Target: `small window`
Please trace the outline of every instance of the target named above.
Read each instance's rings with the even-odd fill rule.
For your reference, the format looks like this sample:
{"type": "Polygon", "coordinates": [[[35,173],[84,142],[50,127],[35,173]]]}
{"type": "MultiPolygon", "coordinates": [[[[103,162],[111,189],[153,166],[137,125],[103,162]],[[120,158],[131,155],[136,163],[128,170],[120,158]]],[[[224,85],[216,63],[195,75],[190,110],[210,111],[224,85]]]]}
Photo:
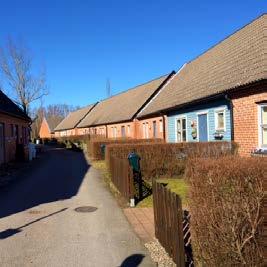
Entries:
{"type": "Polygon", "coordinates": [[[117,128],[115,127],[113,127],[113,138],[116,138],[117,136],[117,128]]]}
{"type": "Polygon", "coordinates": [[[260,139],[260,143],[261,147],[267,147],[267,105],[262,105],[264,106],[260,106],[260,118],[259,123],[260,139]]]}
{"type": "Polygon", "coordinates": [[[130,137],[131,132],[130,127],[130,126],[129,124],[127,127],[127,132],[130,137]]]}
{"type": "Polygon", "coordinates": [[[157,125],[156,121],[153,121],[153,138],[157,138],[157,125]]]}
{"type": "Polygon", "coordinates": [[[126,135],[125,126],[121,126],[121,135],[122,137],[126,137],[126,135]]]}
{"type": "Polygon", "coordinates": [[[149,124],[150,123],[146,122],[146,139],[150,138],[149,137],[149,124]]]}
{"type": "Polygon", "coordinates": [[[149,137],[149,126],[148,122],[144,123],[143,124],[143,138],[148,139],[149,137]]]}
{"type": "Polygon", "coordinates": [[[187,135],[186,122],[186,118],[181,118],[177,119],[177,142],[186,142],[187,140],[187,135]]]}
{"type": "Polygon", "coordinates": [[[219,111],[215,111],[215,131],[225,131],[225,110],[217,110],[219,111]]]}
{"type": "Polygon", "coordinates": [[[142,126],[143,128],[143,138],[146,138],[146,124],[144,122],[142,126]]]}
{"type": "Polygon", "coordinates": [[[161,134],[163,131],[163,121],[161,119],[159,122],[159,130],[161,134]]]}

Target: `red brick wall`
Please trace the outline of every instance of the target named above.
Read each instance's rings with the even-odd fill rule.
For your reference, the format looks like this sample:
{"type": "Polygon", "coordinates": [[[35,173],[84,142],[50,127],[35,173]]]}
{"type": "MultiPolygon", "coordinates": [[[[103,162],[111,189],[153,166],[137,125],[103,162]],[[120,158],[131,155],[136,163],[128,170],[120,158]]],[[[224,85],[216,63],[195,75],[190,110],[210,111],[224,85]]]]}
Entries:
{"type": "Polygon", "coordinates": [[[0,113],[0,123],[4,123],[4,127],[5,153],[5,162],[7,162],[11,161],[15,159],[16,151],[16,137],[14,133],[13,137],[12,134],[11,125],[18,125],[18,143],[22,143],[26,145],[28,144],[29,134],[28,136],[28,131],[29,123],[25,121],[18,118],[7,115],[0,113]],[[26,129],[26,135],[24,138],[26,140],[23,140],[23,127],[26,129]]]}
{"type": "Polygon", "coordinates": [[[239,145],[239,152],[241,156],[249,156],[252,149],[258,147],[259,141],[258,135],[259,131],[258,126],[259,123],[258,118],[258,106],[257,102],[264,101],[262,100],[267,100],[267,92],[262,90],[251,90],[248,94],[247,90],[246,93],[239,93],[233,96],[233,109],[234,131],[234,139],[239,145]]]}

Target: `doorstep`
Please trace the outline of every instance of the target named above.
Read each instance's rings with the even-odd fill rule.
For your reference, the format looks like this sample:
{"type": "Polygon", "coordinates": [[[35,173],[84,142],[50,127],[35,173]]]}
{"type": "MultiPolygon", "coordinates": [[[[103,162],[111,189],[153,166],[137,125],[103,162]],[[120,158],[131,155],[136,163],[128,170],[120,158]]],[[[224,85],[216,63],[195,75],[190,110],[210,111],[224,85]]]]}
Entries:
{"type": "Polygon", "coordinates": [[[127,208],[123,210],[125,215],[132,226],[134,230],[139,237],[141,239],[146,243],[154,240],[155,236],[154,218],[153,209],[154,208],[127,208]]]}

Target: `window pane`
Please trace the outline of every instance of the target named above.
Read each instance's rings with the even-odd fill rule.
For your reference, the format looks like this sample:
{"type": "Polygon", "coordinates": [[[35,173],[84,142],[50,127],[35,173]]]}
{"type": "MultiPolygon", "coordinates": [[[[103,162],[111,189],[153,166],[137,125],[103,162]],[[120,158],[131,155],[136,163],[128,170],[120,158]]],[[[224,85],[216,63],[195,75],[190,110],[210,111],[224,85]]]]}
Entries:
{"type": "Polygon", "coordinates": [[[156,125],[156,121],[153,121],[153,137],[156,138],[157,132],[156,125]]]}
{"type": "Polygon", "coordinates": [[[177,142],[182,142],[186,141],[186,119],[184,118],[182,118],[177,120],[177,142]]]}
{"type": "Polygon", "coordinates": [[[178,142],[182,142],[181,137],[181,132],[177,132],[177,140],[178,142]]]}
{"type": "Polygon", "coordinates": [[[182,141],[186,141],[186,130],[183,130],[182,134],[183,133],[182,139],[183,137],[182,141]]]}
{"type": "Polygon", "coordinates": [[[218,122],[217,126],[218,124],[218,129],[224,129],[224,112],[219,112],[217,115],[217,124],[218,122]]]}
{"type": "Polygon", "coordinates": [[[262,107],[262,124],[267,124],[267,107],[262,107]]]}
{"type": "Polygon", "coordinates": [[[159,131],[162,132],[163,132],[163,121],[161,119],[159,122],[159,131]]]}
{"type": "Polygon", "coordinates": [[[181,120],[177,120],[177,131],[180,131],[181,129],[181,120]]]}
{"type": "Polygon", "coordinates": [[[182,127],[184,131],[186,128],[186,120],[184,119],[182,119],[182,127]]]}
{"type": "Polygon", "coordinates": [[[264,137],[262,138],[263,140],[262,139],[263,144],[263,145],[267,145],[267,128],[264,128],[263,131],[262,136],[264,137]]]}

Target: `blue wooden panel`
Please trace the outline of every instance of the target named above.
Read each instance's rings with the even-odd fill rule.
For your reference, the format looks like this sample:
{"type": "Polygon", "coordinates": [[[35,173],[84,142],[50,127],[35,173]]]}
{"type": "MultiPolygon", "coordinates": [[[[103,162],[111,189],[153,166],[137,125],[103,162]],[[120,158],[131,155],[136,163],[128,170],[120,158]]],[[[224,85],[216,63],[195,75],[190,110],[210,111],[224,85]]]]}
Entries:
{"type": "Polygon", "coordinates": [[[182,109],[174,111],[168,114],[168,142],[176,142],[176,126],[175,126],[177,118],[182,117],[180,116],[186,117],[187,121],[187,138],[188,142],[197,142],[199,139],[199,132],[197,139],[192,136],[193,129],[192,124],[197,128],[198,113],[207,112],[208,123],[207,127],[208,137],[208,141],[216,141],[214,136],[215,130],[215,111],[218,109],[225,109],[225,130],[222,140],[225,141],[231,141],[231,117],[229,105],[228,100],[222,99],[200,105],[196,105],[186,109],[182,109]]]}
{"type": "Polygon", "coordinates": [[[208,129],[207,118],[207,114],[201,114],[199,115],[198,116],[198,120],[199,142],[207,142],[208,140],[208,129]]]}

